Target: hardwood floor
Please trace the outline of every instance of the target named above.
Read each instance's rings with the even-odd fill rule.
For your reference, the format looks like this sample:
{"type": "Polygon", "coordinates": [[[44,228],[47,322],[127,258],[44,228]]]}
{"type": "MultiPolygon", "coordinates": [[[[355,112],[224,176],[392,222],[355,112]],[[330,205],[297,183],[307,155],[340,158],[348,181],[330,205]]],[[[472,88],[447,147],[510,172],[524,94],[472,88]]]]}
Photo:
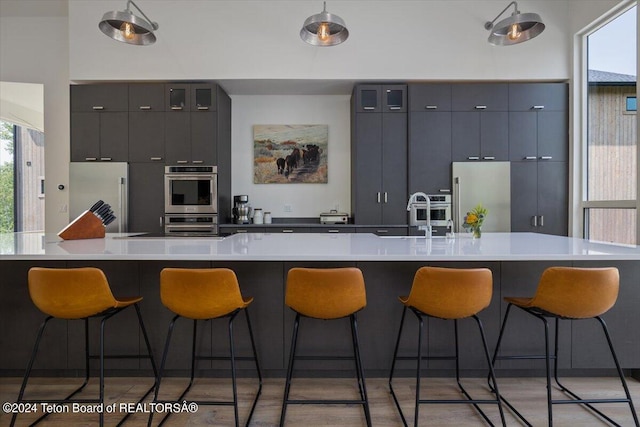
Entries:
{"type": "MultiPolygon", "coordinates": [[[[544,378],[504,378],[499,380],[500,391],[536,426],[547,426],[544,378]]],[[[286,426],[365,426],[363,411],[360,406],[347,407],[343,406],[290,405],[287,411],[286,426]]],[[[486,425],[471,405],[420,405],[420,424],[427,426],[479,426],[486,425]]],[[[356,398],[355,381],[347,379],[314,379],[296,378],[292,386],[292,398],[356,398]]],[[[367,382],[373,425],[390,427],[403,425],[388,389],[387,379],[370,377],[367,382]]],[[[250,426],[278,426],[284,383],[284,379],[266,379],[250,426]]],[[[201,407],[194,413],[172,414],[165,426],[233,426],[233,407],[216,406],[201,407]]],[[[105,387],[106,399],[109,403],[134,403],[151,384],[150,378],[107,378],[105,387]]],[[[614,378],[567,378],[564,383],[583,397],[597,395],[603,397],[624,396],[619,381],[614,378]]],[[[80,383],[78,378],[33,378],[27,389],[26,398],[61,397],[80,383]]],[[[577,405],[554,405],[554,426],[600,426],[607,425],[593,414],[577,405]]],[[[226,379],[197,378],[188,399],[228,399],[231,395],[230,381],[226,379]]],[[[460,394],[453,379],[428,378],[423,380],[423,398],[459,398],[460,394]]],[[[98,424],[98,416],[94,414],[52,414],[40,426],[94,426],[98,424]]],[[[409,423],[413,422],[415,380],[402,378],[393,382],[409,423]]],[[[240,422],[243,426],[256,389],[256,380],[242,378],[239,382],[240,422]]],[[[627,404],[608,404],[597,406],[623,426],[633,426],[633,420],[627,404]]],[[[0,399],[3,403],[15,401],[21,382],[20,378],[0,378],[0,399]]],[[[177,396],[188,381],[182,378],[163,379],[160,398],[166,399],[177,396]]],[[[464,385],[474,398],[490,398],[484,379],[464,379],[464,385]]],[[[628,383],[637,409],[640,404],[640,382],[630,377],[628,383]]],[[[146,426],[148,413],[134,413],[125,425],[146,426]]],[[[494,423],[499,424],[499,417],[496,405],[482,405],[485,411],[494,423]]],[[[39,409],[40,414],[19,414],[17,426],[27,425],[42,413],[39,409]]],[[[115,425],[124,413],[116,409],[116,414],[105,414],[105,425],[115,425]]],[[[92,379],[82,397],[91,398],[97,394],[97,379],[92,379]]],[[[507,426],[523,425],[505,408],[507,426]]],[[[0,426],[9,425],[10,416],[0,412],[0,426]]],[[[155,426],[160,418],[157,414],[154,419],[155,426]]],[[[557,392],[554,397],[561,398],[561,393],[557,392]]]]}

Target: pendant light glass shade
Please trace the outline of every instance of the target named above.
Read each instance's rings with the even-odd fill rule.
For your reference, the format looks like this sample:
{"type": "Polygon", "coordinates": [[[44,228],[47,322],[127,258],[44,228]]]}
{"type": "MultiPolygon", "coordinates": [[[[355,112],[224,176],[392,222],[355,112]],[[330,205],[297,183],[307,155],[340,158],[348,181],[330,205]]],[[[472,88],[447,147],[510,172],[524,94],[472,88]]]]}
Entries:
{"type": "Polygon", "coordinates": [[[160,27],[156,22],[152,22],[133,1],[128,0],[125,11],[112,11],[104,14],[99,24],[99,29],[105,34],[115,40],[129,44],[138,45],[149,45],[155,43],[156,39],[154,32],[160,27]],[[130,5],[134,6],[144,18],[138,16],[132,13],[130,9],[130,5]]]}
{"type": "Polygon", "coordinates": [[[546,26],[539,15],[535,13],[521,13],[518,9],[517,3],[513,0],[493,21],[485,23],[485,28],[491,32],[487,42],[497,46],[504,46],[516,44],[532,39],[542,33],[546,26]],[[494,25],[495,21],[512,5],[514,5],[514,11],[511,16],[500,21],[494,25]]]}
{"type": "Polygon", "coordinates": [[[316,46],[332,46],[337,45],[345,41],[348,37],[349,33],[343,20],[337,15],[331,14],[326,11],[326,2],[324,2],[324,7],[323,12],[313,15],[306,19],[300,32],[301,39],[307,43],[316,46]]]}

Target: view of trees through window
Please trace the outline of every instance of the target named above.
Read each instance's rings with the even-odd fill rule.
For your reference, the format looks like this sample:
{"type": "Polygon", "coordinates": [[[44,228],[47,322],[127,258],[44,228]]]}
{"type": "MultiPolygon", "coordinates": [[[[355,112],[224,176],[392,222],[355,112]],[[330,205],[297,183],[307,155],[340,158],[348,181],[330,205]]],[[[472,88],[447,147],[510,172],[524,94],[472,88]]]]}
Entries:
{"type": "Polygon", "coordinates": [[[14,140],[14,125],[9,123],[0,121],[0,232],[13,232],[14,230],[14,140]]]}
{"type": "Polygon", "coordinates": [[[585,212],[585,237],[595,240],[629,244],[636,244],[636,216],[635,201],[637,197],[637,126],[635,109],[628,108],[630,98],[635,102],[636,92],[636,7],[632,7],[588,36],[588,90],[587,94],[588,112],[587,165],[586,173],[587,191],[584,202],[585,212]]]}

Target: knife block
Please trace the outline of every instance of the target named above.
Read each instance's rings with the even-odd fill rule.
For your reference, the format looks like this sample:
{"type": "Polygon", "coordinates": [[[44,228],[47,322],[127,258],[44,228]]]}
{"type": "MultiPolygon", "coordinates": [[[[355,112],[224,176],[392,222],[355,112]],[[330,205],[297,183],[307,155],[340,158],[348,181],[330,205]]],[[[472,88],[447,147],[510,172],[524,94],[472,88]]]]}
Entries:
{"type": "Polygon", "coordinates": [[[85,211],[62,230],[58,234],[58,236],[65,240],[87,239],[96,238],[105,238],[105,228],[101,220],[96,217],[91,211],[85,211]]]}

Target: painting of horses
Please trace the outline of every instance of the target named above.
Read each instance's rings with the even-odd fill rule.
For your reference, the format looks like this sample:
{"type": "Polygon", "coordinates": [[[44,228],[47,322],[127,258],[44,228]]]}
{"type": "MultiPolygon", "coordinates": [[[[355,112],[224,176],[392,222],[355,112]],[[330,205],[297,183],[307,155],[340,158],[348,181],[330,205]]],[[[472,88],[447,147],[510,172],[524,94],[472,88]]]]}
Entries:
{"type": "Polygon", "coordinates": [[[254,184],[289,183],[328,183],[328,173],[327,151],[328,143],[328,125],[311,124],[311,125],[253,125],[254,143],[254,184]]]}

